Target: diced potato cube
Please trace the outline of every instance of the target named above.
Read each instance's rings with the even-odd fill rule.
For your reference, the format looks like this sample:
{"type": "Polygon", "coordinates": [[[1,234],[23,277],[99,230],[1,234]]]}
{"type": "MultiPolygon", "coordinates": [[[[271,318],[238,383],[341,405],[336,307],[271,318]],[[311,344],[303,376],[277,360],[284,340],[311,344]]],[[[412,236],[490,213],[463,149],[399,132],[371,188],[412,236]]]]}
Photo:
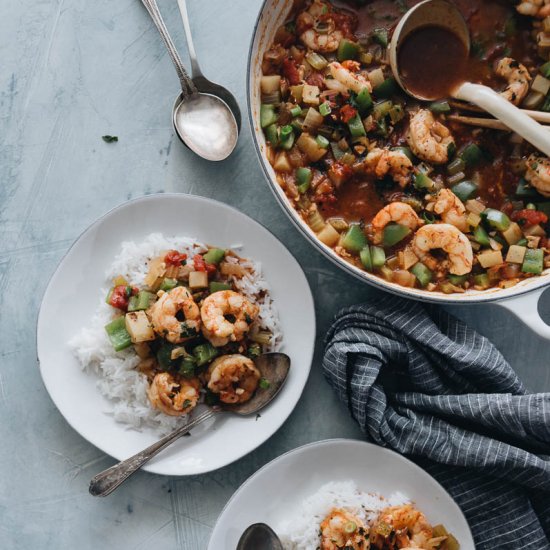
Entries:
{"type": "Polygon", "coordinates": [[[368,72],[368,78],[373,87],[375,87],[383,83],[385,79],[384,73],[382,69],[378,68],[368,72]]]}
{"type": "Polygon", "coordinates": [[[208,287],[208,274],[203,271],[192,271],[189,275],[189,289],[199,289],[208,287]]]}
{"type": "Polygon", "coordinates": [[[523,233],[526,237],[531,236],[537,236],[541,237],[546,235],[546,234],[543,228],[539,225],[532,225],[534,226],[530,226],[523,229],[523,233]]]}
{"type": "Polygon", "coordinates": [[[145,284],[150,288],[155,291],[157,290],[160,285],[165,274],[166,266],[164,260],[164,256],[160,256],[150,261],[149,266],[149,270],[144,280],[145,284]]]}
{"type": "Polygon", "coordinates": [[[511,245],[509,249],[506,257],[506,261],[510,263],[522,264],[524,259],[525,254],[527,249],[523,246],[511,245]]]}
{"type": "Polygon", "coordinates": [[[531,90],[540,94],[541,94],[545,97],[550,89],[550,81],[546,78],[539,74],[538,74],[533,81],[531,86],[531,90]]]}
{"type": "Polygon", "coordinates": [[[121,275],[119,275],[113,279],[113,286],[128,286],[129,284],[127,280],[121,275]]]}
{"type": "Polygon", "coordinates": [[[338,241],[340,237],[339,233],[332,225],[327,223],[321,231],[317,235],[320,241],[330,247],[334,246],[338,241]]]}
{"type": "Polygon", "coordinates": [[[297,86],[292,86],[290,87],[290,91],[291,95],[295,98],[298,103],[302,103],[303,91],[304,86],[302,85],[295,85],[297,86]]]}
{"type": "Polygon", "coordinates": [[[478,254],[477,257],[481,266],[486,269],[503,263],[503,259],[502,254],[500,250],[497,251],[493,250],[487,250],[478,254]]]}
{"type": "Polygon", "coordinates": [[[320,100],[319,99],[320,92],[319,87],[314,85],[304,84],[302,94],[302,102],[309,105],[319,105],[320,100]]]}
{"type": "Polygon", "coordinates": [[[503,247],[503,245],[494,239],[493,238],[489,238],[489,243],[492,249],[495,250],[501,250],[503,247]]]}
{"type": "Polygon", "coordinates": [[[287,152],[281,151],[277,156],[273,165],[274,169],[281,172],[289,172],[293,169],[288,158],[287,152]]]}
{"type": "Polygon", "coordinates": [[[502,235],[505,239],[509,245],[516,244],[519,240],[523,238],[523,233],[520,226],[516,222],[511,222],[507,230],[502,232],[502,235]]]}
{"type": "Polygon", "coordinates": [[[467,217],[467,221],[468,225],[472,228],[476,228],[479,224],[481,221],[481,217],[478,213],[470,212],[467,217]]]}
{"type": "Polygon", "coordinates": [[[312,162],[316,162],[322,158],[329,150],[319,146],[316,140],[310,135],[305,132],[301,134],[296,143],[298,147],[308,158],[312,162]]]}
{"type": "Polygon", "coordinates": [[[528,236],[527,239],[528,242],[526,247],[534,249],[538,248],[540,243],[541,237],[539,236],[528,236]]]}
{"type": "Polygon", "coordinates": [[[482,212],[486,209],[486,207],[483,203],[479,201],[474,199],[471,199],[466,201],[465,205],[467,210],[472,213],[476,214],[480,214],[482,212]]]}
{"type": "Polygon", "coordinates": [[[278,75],[271,75],[267,76],[262,76],[260,82],[262,94],[267,94],[275,92],[280,89],[281,77],[278,75]]]}
{"type": "Polygon", "coordinates": [[[144,342],[155,340],[155,334],[147,316],[145,311],[139,311],[126,313],[125,320],[126,329],[130,335],[132,342],[136,344],[144,342]]]}
{"type": "Polygon", "coordinates": [[[403,270],[407,270],[414,265],[418,263],[419,259],[412,249],[407,247],[400,254],[400,264],[403,270]]]}

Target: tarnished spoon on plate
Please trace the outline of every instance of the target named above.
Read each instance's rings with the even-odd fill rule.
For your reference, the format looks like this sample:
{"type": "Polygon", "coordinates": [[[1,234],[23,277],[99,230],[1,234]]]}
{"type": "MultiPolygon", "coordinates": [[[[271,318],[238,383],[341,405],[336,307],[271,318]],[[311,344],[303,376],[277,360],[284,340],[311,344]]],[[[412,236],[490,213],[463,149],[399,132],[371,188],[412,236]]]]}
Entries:
{"type": "Polygon", "coordinates": [[[261,376],[269,380],[269,386],[265,389],[259,388],[249,401],[236,405],[230,405],[222,404],[216,407],[210,408],[187,423],[172,432],[144,450],[129,458],[105,470],[94,477],[90,482],[89,491],[93,496],[106,496],[110,494],[135,472],[156,455],[175,441],[187,433],[196,426],[220,413],[228,412],[242,416],[248,416],[257,413],[272,401],[279,392],[287,378],[290,367],[290,359],[285,353],[266,353],[256,359],[255,364],[260,372],[261,376]]]}
{"type": "Polygon", "coordinates": [[[200,71],[192,41],[184,1],[180,0],[179,5],[184,23],[195,80],[189,76],[183,65],[161,15],[156,0],[141,0],[161,36],[176,70],[183,90],[174,103],[172,119],[175,130],[179,138],[194,152],[207,160],[220,161],[228,157],[236,147],[240,126],[240,110],[234,97],[228,90],[207,80],[200,71]]]}
{"type": "Polygon", "coordinates": [[[243,533],[238,543],[236,550],[283,550],[283,546],[281,541],[271,527],[264,523],[255,523],[257,524],[250,525],[243,533]]]}
{"type": "Polygon", "coordinates": [[[409,95],[424,101],[431,101],[451,96],[477,105],[494,116],[541,151],[550,156],[550,141],[547,130],[518,108],[489,87],[467,81],[466,67],[470,48],[470,35],[466,22],[456,5],[446,0],[425,0],[409,10],[400,21],[393,34],[389,49],[390,62],[394,76],[399,84],[409,95]],[[425,49],[426,57],[422,58],[419,54],[419,48],[425,49]]]}

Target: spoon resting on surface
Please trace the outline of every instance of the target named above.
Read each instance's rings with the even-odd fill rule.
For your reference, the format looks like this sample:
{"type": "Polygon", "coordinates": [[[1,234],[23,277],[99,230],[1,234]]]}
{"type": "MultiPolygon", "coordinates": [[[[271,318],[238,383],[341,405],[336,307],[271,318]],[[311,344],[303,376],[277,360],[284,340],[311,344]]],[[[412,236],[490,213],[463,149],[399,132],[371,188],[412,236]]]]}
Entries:
{"type": "Polygon", "coordinates": [[[290,367],[290,359],[285,353],[267,353],[262,355],[255,360],[255,365],[260,372],[261,376],[269,380],[270,384],[266,389],[258,388],[251,399],[241,404],[229,405],[223,403],[216,407],[208,409],[204,412],[142,451],[127,459],[99,473],[90,481],[89,492],[94,496],[107,496],[117,488],[127,479],[161,451],[178,439],[188,433],[194,427],[220,413],[228,412],[241,416],[247,416],[257,413],[271,402],[279,392],[287,378],[290,367]]]}
{"type": "Polygon", "coordinates": [[[498,93],[486,86],[467,81],[466,70],[470,47],[470,35],[466,22],[457,7],[446,0],[425,0],[412,8],[405,14],[395,29],[389,48],[390,63],[396,80],[406,93],[422,101],[431,101],[450,96],[477,105],[494,116],[545,154],[550,156],[550,141],[547,131],[538,123],[498,93]],[[426,52],[424,57],[421,52],[426,52]]]}
{"type": "Polygon", "coordinates": [[[257,523],[251,525],[244,531],[239,540],[236,550],[283,550],[283,546],[279,538],[270,526],[264,523],[257,523]]]}

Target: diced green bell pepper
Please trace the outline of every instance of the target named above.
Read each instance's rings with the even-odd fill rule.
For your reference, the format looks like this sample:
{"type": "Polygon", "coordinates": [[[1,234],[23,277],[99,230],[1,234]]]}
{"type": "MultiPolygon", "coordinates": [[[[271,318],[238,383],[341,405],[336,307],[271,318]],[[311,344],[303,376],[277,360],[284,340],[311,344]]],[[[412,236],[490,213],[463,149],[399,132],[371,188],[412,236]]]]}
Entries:
{"type": "Polygon", "coordinates": [[[479,146],[474,143],[470,143],[463,148],[459,155],[465,163],[467,167],[473,167],[480,163],[483,158],[483,152],[479,146]]]}
{"type": "Polygon", "coordinates": [[[348,127],[350,131],[352,137],[355,138],[366,136],[365,128],[359,114],[357,114],[348,121],[348,127]]]}
{"type": "Polygon", "coordinates": [[[525,273],[537,274],[541,274],[543,270],[544,253],[542,249],[527,249],[522,266],[522,271],[525,273]]]}
{"type": "Polygon", "coordinates": [[[193,355],[196,360],[197,366],[201,367],[217,357],[219,353],[217,349],[209,343],[197,345],[193,350],[193,355]]]}
{"type": "Polygon", "coordinates": [[[132,343],[130,335],[126,329],[125,321],[125,317],[121,316],[116,318],[105,326],[105,330],[112,345],[115,351],[120,351],[130,346],[132,343]]]}
{"type": "Polygon", "coordinates": [[[490,246],[489,236],[486,230],[480,225],[478,225],[474,230],[473,235],[476,242],[483,246],[490,246]]]}
{"type": "Polygon", "coordinates": [[[449,273],[448,278],[451,283],[456,286],[463,286],[466,281],[468,280],[468,275],[460,275],[450,274],[449,273]]]}
{"type": "Polygon", "coordinates": [[[195,358],[191,356],[187,355],[182,357],[178,370],[179,374],[187,378],[191,378],[195,376],[195,371],[197,366],[198,366],[195,358]]]}
{"type": "Polygon", "coordinates": [[[337,57],[340,62],[347,60],[352,60],[356,58],[358,54],[359,50],[359,46],[357,43],[344,39],[340,41],[337,53],[337,57]]]}
{"type": "Polygon", "coordinates": [[[367,241],[366,237],[361,228],[358,224],[351,224],[347,232],[342,241],[342,245],[348,252],[352,252],[359,253],[367,245],[367,241]]]}
{"type": "Polygon", "coordinates": [[[481,274],[474,275],[474,283],[475,285],[484,289],[489,288],[490,284],[489,276],[485,273],[481,273],[481,274]]]}
{"type": "Polygon", "coordinates": [[[225,250],[217,248],[211,248],[204,254],[203,258],[207,264],[213,264],[218,265],[225,257],[225,250]]]}
{"type": "Polygon", "coordinates": [[[266,139],[272,146],[277,147],[279,143],[279,138],[278,129],[276,124],[272,124],[266,128],[265,127],[264,132],[266,139]]]}
{"type": "Polygon", "coordinates": [[[516,197],[526,199],[530,198],[535,199],[540,197],[540,194],[536,190],[536,189],[529,185],[529,183],[523,178],[521,178],[517,186],[515,193],[516,197]]]}
{"type": "Polygon", "coordinates": [[[465,202],[473,196],[477,192],[478,188],[477,184],[471,181],[464,180],[451,187],[451,191],[463,202],[465,202]]]}
{"type": "Polygon", "coordinates": [[[372,35],[372,39],[383,47],[385,48],[387,47],[389,42],[387,29],[383,28],[379,29],[375,29],[372,35]]]}
{"type": "Polygon", "coordinates": [[[360,113],[362,116],[366,116],[373,106],[373,101],[369,89],[365,87],[359,92],[355,98],[356,103],[360,113]]]}
{"type": "Polygon", "coordinates": [[[481,216],[485,219],[490,226],[500,231],[504,231],[508,229],[511,222],[508,216],[499,210],[488,208],[482,212],[481,216]]]}
{"type": "Polygon", "coordinates": [[[312,172],[310,168],[302,167],[296,168],[296,180],[298,191],[303,194],[309,189],[313,176],[312,172]]]}
{"type": "Polygon", "coordinates": [[[231,285],[225,283],[214,281],[213,281],[209,283],[209,290],[211,294],[220,291],[230,290],[232,289],[231,285]]]}
{"type": "Polygon", "coordinates": [[[406,226],[394,223],[390,223],[384,228],[383,235],[383,242],[384,246],[388,247],[392,247],[398,243],[411,233],[411,230],[406,226]]]}
{"type": "Polygon", "coordinates": [[[285,125],[280,129],[279,138],[279,147],[286,150],[290,150],[294,144],[295,138],[294,129],[292,125],[285,125]]]}
{"type": "Polygon", "coordinates": [[[416,263],[410,270],[420,283],[422,287],[426,287],[431,281],[433,275],[431,270],[427,266],[420,262],[416,263]]]}
{"type": "Polygon", "coordinates": [[[429,105],[429,109],[433,112],[437,114],[448,113],[451,109],[451,108],[447,100],[442,100],[440,101],[436,101],[432,103],[429,105]]]}
{"type": "Polygon", "coordinates": [[[393,77],[389,77],[380,84],[373,89],[373,94],[378,98],[390,98],[395,94],[398,89],[397,83],[393,77]]]}
{"type": "Polygon", "coordinates": [[[424,173],[422,172],[417,172],[414,176],[414,186],[418,189],[424,189],[429,190],[433,189],[435,184],[433,180],[424,173]]]}
{"type": "Polygon", "coordinates": [[[172,352],[177,346],[173,344],[167,343],[163,343],[157,351],[156,355],[157,361],[160,367],[164,369],[169,369],[175,367],[177,364],[177,360],[172,358],[172,352]]]}
{"type": "Polygon", "coordinates": [[[260,108],[260,124],[262,128],[266,128],[277,122],[277,114],[275,110],[275,106],[271,104],[262,104],[260,108]]]}

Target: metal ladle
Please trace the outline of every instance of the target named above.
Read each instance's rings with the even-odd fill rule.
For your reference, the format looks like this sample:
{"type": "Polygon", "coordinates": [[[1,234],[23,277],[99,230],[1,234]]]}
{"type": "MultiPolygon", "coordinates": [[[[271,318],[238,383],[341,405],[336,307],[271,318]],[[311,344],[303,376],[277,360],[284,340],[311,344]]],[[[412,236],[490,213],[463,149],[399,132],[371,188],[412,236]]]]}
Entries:
{"type": "MultiPolygon", "coordinates": [[[[208,88],[201,86],[201,91],[189,76],[183,65],[161,15],[156,0],[142,0],[166,47],[178,75],[182,90],[173,107],[173,124],[178,137],[194,152],[207,160],[220,161],[228,157],[236,146],[239,131],[240,113],[234,97],[232,102],[237,116],[225,100],[231,95],[225,88],[213,84],[208,88]]],[[[198,68],[193,47],[192,63],[198,68]]],[[[186,30],[186,35],[190,44],[190,33],[186,30]]]]}
{"type": "Polygon", "coordinates": [[[255,414],[269,404],[279,392],[287,378],[290,367],[290,359],[285,353],[266,353],[256,359],[255,364],[262,377],[269,380],[269,387],[265,389],[259,388],[250,400],[240,404],[230,405],[221,403],[220,406],[210,408],[139,453],[97,474],[90,482],[89,491],[93,496],[107,496],[152,458],[199,424],[221,413],[227,412],[242,416],[247,416],[255,414]]]}
{"type": "MultiPolygon", "coordinates": [[[[425,101],[442,98],[423,97],[408,88],[399,67],[398,60],[399,48],[412,33],[424,27],[440,27],[450,31],[462,41],[466,49],[466,56],[470,51],[470,34],[465,20],[455,5],[445,0],[425,0],[412,8],[405,14],[396,28],[392,37],[389,50],[391,67],[395,78],[404,91],[415,98],[425,101]]],[[[550,157],[550,141],[547,130],[493,90],[486,86],[469,82],[461,82],[451,93],[452,97],[475,104],[494,116],[541,151],[550,157]]],[[[427,58],[424,62],[430,62],[427,58]]]]}

